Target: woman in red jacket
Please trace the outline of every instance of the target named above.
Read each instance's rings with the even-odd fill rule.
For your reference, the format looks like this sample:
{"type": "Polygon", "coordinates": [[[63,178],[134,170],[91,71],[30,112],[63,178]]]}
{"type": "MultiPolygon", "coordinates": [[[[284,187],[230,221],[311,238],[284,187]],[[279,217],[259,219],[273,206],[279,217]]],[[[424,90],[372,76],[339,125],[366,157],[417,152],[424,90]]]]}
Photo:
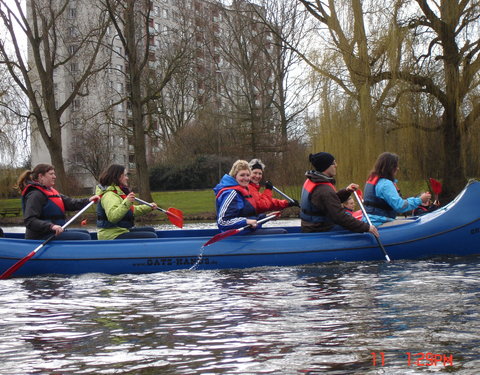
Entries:
{"type": "Polygon", "coordinates": [[[272,190],[273,186],[271,182],[267,181],[265,184],[265,189],[260,193],[260,182],[263,177],[263,171],[265,166],[260,159],[253,159],[248,163],[252,171],[248,188],[252,196],[256,203],[256,207],[257,213],[263,213],[269,211],[275,211],[283,209],[290,206],[298,206],[298,202],[294,201],[293,204],[286,200],[282,200],[273,198],[272,190]]]}

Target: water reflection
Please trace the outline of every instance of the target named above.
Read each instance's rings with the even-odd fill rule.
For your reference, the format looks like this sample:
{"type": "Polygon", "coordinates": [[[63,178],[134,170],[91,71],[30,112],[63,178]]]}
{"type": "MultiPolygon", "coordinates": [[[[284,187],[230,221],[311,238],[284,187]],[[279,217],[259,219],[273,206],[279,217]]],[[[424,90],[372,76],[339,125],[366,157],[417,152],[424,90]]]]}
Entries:
{"type": "MultiPolygon", "coordinates": [[[[449,372],[472,373],[478,364],[479,280],[478,259],[472,258],[420,262],[329,264],[295,267],[213,271],[176,271],[156,274],[111,276],[94,274],[66,277],[4,280],[0,285],[0,301],[2,312],[0,355],[5,374],[33,373],[90,374],[272,374],[321,373],[338,374],[361,373],[415,373],[422,370],[418,365],[407,364],[407,353],[453,354],[454,366],[448,368],[449,372]],[[383,353],[385,366],[372,366],[372,352],[383,353]]],[[[434,371],[445,371],[443,364],[427,368],[434,371]]]]}

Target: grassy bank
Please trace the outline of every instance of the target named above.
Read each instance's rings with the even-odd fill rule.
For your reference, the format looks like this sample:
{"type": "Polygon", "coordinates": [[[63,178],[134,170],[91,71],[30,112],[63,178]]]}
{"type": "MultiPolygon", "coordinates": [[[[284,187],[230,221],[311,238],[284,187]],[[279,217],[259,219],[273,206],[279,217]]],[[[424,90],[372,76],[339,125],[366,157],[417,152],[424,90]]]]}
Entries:
{"type": "MultiPolygon", "coordinates": [[[[215,216],[215,203],[213,193],[211,189],[204,189],[206,190],[155,192],[152,193],[154,201],[161,207],[165,209],[172,207],[178,208],[184,212],[185,220],[213,220],[215,216]]],[[[21,201],[19,197],[15,199],[4,199],[0,200],[0,211],[5,208],[17,208],[21,207],[21,201]]],[[[0,217],[0,223],[11,224],[22,222],[21,214],[17,217],[12,216],[0,217]]],[[[148,221],[164,221],[166,216],[159,212],[148,216],[148,221]]],[[[95,217],[95,208],[93,207],[87,211],[89,220],[95,217]]]]}

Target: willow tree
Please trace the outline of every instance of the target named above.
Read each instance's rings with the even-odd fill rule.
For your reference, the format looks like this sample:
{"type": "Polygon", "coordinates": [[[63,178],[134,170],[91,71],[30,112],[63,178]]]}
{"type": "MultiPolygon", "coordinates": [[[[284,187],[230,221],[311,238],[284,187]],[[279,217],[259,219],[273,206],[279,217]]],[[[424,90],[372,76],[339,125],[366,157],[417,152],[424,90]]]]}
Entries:
{"type": "MultiPolygon", "coordinates": [[[[104,12],[90,6],[90,17],[75,30],[75,39],[74,43],[64,32],[66,23],[71,24],[72,10],[70,1],[28,0],[26,4],[27,14],[20,0],[0,0],[0,17],[8,35],[8,40],[0,41],[0,61],[7,67],[9,73],[22,94],[28,98],[28,117],[33,122],[32,131],[38,131],[49,152],[51,161],[56,169],[58,188],[67,191],[68,185],[63,155],[62,134],[62,115],[69,109],[76,98],[88,95],[88,81],[106,66],[106,62],[98,61],[97,57],[102,45],[107,24],[104,12]],[[71,73],[71,83],[69,92],[64,96],[58,95],[55,82],[55,75],[60,72],[63,76],[65,70],[71,73]],[[21,36],[26,37],[28,48],[28,57],[23,53],[21,36]]],[[[82,2],[75,0],[75,6],[83,6],[82,2]]]]}
{"type": "MultiPolygon", "coordinates": [[[[374,82],[397,79],[407,82],[410,86],[410,91],[422,94],[437,101],[442,109],[437,126],[442,138],[444,150],[437,155],[441,158],[441,173],[439,177],[443,178],[445,196],[450,199],[465,185],[466,167],[471,157],[471,152],[467,146],[468,134],[480,119],[480,102],[478,98],[480,79],[480,2],[476,0],[441,0],[437,2],[431,2],[424,0],[414,0],[398,3],[405,8],[403,13],[399,12],[398,20],[399,28],[411,30],[411,46],[406,46],[404,52],[412,57],[390,71],[386,71],[373,77],[374,82]]],[[[405,124],[422,130],[421,123],[405,124]]]]}
{"type": "Polygon", "coordinates": [[[358,145],[366,146],[363,151],[363,158],[373,161],[378,153],[384,148],[384,140],[382,131],[378,126],[378,115],[392,87],[388,84],[381,87],[377,85],[373,78],[376,73],[383,70],[391,40],[385,37],[390,21],[391,11],[382,4],[358,0],[346,1],[317,1],[299,0],[319,25],[314,25],[314,30],[324,30],[318,36],[319,42],[316,53],[299,51],[315,72],[335,83],[337,90],[354,99],[357,105],[358,119],[358,124],[362,130],[362,138],[358,140],[358,145]]]}

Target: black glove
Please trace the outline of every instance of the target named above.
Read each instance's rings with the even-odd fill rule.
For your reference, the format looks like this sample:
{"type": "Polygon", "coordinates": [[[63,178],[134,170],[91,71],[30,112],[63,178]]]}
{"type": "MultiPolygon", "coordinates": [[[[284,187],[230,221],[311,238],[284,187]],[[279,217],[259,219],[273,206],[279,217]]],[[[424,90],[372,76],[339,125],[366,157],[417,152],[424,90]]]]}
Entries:
{"type": "Polygon", "coordinates": [[[299,202],[297,200],[293,200],[293,202],[289,202],[289,207],[295,206],[296,207],[300,207],[299,202]]]}
{"type": "Polygon", "coordinates": [[[268,181],[266,181],[265,184],[265,189],[273,190],[271,189],[273,189],[273,185],[272,182],[268,181]]]}

